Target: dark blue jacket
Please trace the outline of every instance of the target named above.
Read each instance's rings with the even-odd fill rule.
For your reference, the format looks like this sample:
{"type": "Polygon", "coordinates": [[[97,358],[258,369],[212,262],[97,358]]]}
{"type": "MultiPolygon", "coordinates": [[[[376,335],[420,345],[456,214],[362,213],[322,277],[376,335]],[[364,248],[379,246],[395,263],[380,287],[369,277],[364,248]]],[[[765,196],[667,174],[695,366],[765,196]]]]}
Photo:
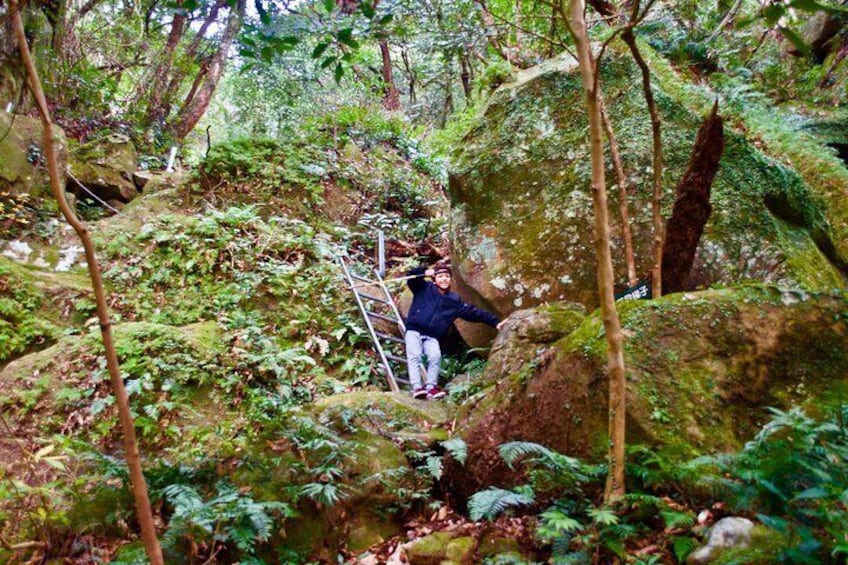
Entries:
{"type": "MultiPolygon", "coordinates": [[[[458,318],[473,322],[484,323],[494,327],[499,323],[499,319],[490,313],[463,302],[455,292],[441,293],[434,283],[427,281],[422,278],[415,278],[408,281],[408,285],[414,296],[406,321],[406,328],[440,340],[444,338],[453,322],[458,318]]],[[[427,270],[424,266],[409,271],[410,275],[421,275],[427,270]]]]}

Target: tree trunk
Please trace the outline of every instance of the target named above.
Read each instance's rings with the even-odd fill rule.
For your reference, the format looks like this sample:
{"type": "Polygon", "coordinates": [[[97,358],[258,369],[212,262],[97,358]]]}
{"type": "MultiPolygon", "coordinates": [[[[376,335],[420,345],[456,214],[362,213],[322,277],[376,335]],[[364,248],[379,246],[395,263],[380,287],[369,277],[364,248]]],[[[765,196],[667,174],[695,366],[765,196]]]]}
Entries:
{"type": "MultiPolygon", "coordinates": [[[[630,20],[622,33],[622,39],[628,47],[634,60],[641,71],[643,92],[650,115],[652,131],[652,158],[653,180],[652,217],[654,234],[652,273],[652,296],[656,298],[662,296],[662,264],[663,248],[665,235],[662,214],[662,196],[663,150],[661,138],[661,122],[651,86],[650,70],[640,52],[632,28],[637,22],[639,7],[639,2],[631,3],[631,13],[630,20]]],[[[607,0],[589,0],[591,5],[603,16],[609,18],[615,18],[618,14],[616,7],[607,0]]]]}
{"type": "MultiPolygon", "coordinates": [[[[203,40],[207,31],[212,24],[216,23],[219,12],[222,7],[226,5],[226,0],[218,0],[211,8],[203,23],[185,52],[185,59],[188,61],[194,60],[197,55],[197,51],[203,40]]],[[[185,78],[187,73],[187,66],[183,65],[175,70],[171,77],[166,90],[162,98],[162,116],[165,120],[170,114],[172,105],[176,97],[177,93],[185,78]]]]}
{"type": "Polygon", "coordinates": [[[585,6],[583,0],[569,0],[569,23],[571,33],[574,39],[584,92],[589,124],[592,174],[591,180],[594,212],[594,228],[600,305],[608,346],[609,398],[609,427],[610,445],[608,453],[609,471],[605,487],[604,498],[607,503],[625,494],[624,472],[625,456],[625,402],[626,380],[621,329],[614,298],[614,282],[610,246],[609,219],[605,181],[605,169],[598,74],[591,50],[584,14],[585,6]]]}
{"type": "Polygon", "coordinates": [[[663,166],[663,149],[661,137],[661,122],[652,89],[650,71],[638,47],[632,28],[626,28],[622,34],[622,39],[628,46],[634,59],[641,71],[643,92],[650,115],[652,132],[652,154],[653,186],[652,215],[654,235],[654,259],[652,269],[651,284],[652,298],[662,297],[663,290],[662,269],[663,250],[665,235],[662,211],[663,186],[662,182],[663,166]]]}
{"type": "Polygon", "coordinates": [[[686,173],[681,180],[677,188],[677,197],[667,225],[667,237],[663,250],[663,277],[667,292],[677,292],[685,290],[696,252],[703,230],[711,212],[710,196],[713,179],[717,172],[725,141],[723,134],[723,119],[717,115],[718,103],[716,102],[710,115],[699,130],[686,173]]]}
{"type": "Polygon", "coordinates": [[[393,78],[393,72],[388,41],[384,38],[379,40],[379,45],[382,58],[382,75],[384,83],[384,91],[383,106],[388,110],[398,110],[400,107],[400,100],[398,91],[393,78]]]}
{"type": "Polygon", "coordinates": [[[415,104],[417,100],[415,86],[416,80],[416,76],[409,59],[408,51],[405,44],[401,52],[401,53],[408,79],[409,99],[411,104],[415,104]]]}
{"type": "MultiPolygon", "coordinates": [[[[166,44],[158,58],[158,62],[148,83],[142,86],[142,93],[149,93],[145,118],[148,125],[161,124],[167,116],[162,104],[166,86],[172,70],[176,49],[184,33],[186,17],[180,13],[175,12],[166,44]]],[[[182,6],[182,0],[177,0],[177,5],[182,6]]]]}
{"type": "Polygon", "coordinates": [[[79,221],[71,209],[65,197],[64,189],[61,185],[57,158],[53,141],[53,131],[51,118],[38,75],[29,52],[17,0],[10,0],[10,7],[13,14],[16,35],[21,55],[44,127],[43,147],[47,162],[51,188],[63,215],[77,233],[83,245],[96,302],[99,321],[110,379],[118,410],[123,433],[123,441],[133,494],[144,546],[151,563],[160,565],[164,563],[160,546],[157,538],[145,480],[143,475],[129,400],[123,381],[111,331],[111,323],[99,265],[94,247],[87,226],[79,221]]]}
{"type": "Polygon", "coordinates": [[[471,68],[466,53],[460,51],[459,58],[461,66],[461,72],[460,77],[466,100],[466,105],[470,105],[472,101],[471,68]]]}
{"type": "Polygon", "coordinates": [[[616,137],[607,113],[605,105],[601,98],[600,105],[601,117],[610,147],[611,154],[619,190],[619,208],[622,234],[627,272],[628,285],[632,287],[638,282],[636,270],[629,216],[627,182],[626,175],[622,163],[616,137]]]}
{"type": "Polygon", "coordinates": [[[207,72],[199,86],[185,101],[173,123],[172,129],[177,140],[183,140],[191,131],[206,111],[225,67],[227,54],[236,36],[240,30],[245,9],[245,0],[237,0],[236,6],[231,9],[224,34],[216,52],[209,61],[207,72]]]}

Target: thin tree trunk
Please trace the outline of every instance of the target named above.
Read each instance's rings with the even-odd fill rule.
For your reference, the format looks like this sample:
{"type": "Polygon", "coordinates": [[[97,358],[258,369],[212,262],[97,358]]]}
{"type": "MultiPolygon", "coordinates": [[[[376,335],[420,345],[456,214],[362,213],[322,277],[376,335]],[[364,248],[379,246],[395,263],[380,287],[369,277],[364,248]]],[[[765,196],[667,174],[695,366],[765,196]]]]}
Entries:
{"type": "MultiPolygon", "coordinates": [[[[558,16],[558,12],[555,5],[551,4],[551,10],[549,36],[553,38],[558,36],[558,27],[557,22],[558,16]]],[[[557,48],[555,42],[549,42],[548,47],[547,56],[550,58],[555,57],[557,48]]]]}
{"type": "Polygon", "coordinates": [[[459,52],[459,58],[461,66],[461,72],[460,77],[466,100],[466,104],[469,105],[472,103],[472,95],[471,74],[470,65],[467,56],[464,52],[459,52]]]}
{"type": "Polygon", "coordinates": [[[514,18],[515,40],[515,49],[519,54],[522,50],[523,45],[522,28],[522,22],[521,18],[522,14],[522,4],[521,0],[515,0],[514,11],[515,9],[514,18]]]}
{"type": "MultiPolygon", "coordinates": [[[[149,98],[147,102],[145,119],[150,125],[161,123],[166,117],[162,102],[167,84],[173,65],[176,49],[184,33],[187,16],[175,12],[173,18],[168,38],[162,52],[158,58],[158,63],[154,69],[152,78],[143,87],[143,93],[149,93],[149,98]]],[[[182,5],[182,0],[177,0],[178,7],[182,5]]]]}
{"type": "Polygon", "coordinates": [[[406,46],[404,46],[401,52],[403,62],[408,77],[409,99],[411,104],[415,104],[417,100],[415,87],[416,77],[410,62],[406,46]]]}
{"type": "Polygon", "coordinates": [[[400,100],[398,90],[394,82],[392,65],[388,41],[384,38],[379,40],[379,45],[382,58],[382,75],[384,83],[384,91],[383,106],[388,110],[398,110],[400,107],[400,100]]]}
{"type": "Polygon", "coordinates": [[[228,18],[227,26],[218,49],[209,62],[208,70],[199,88],[186,99],[173,123],[173,131],[176,138],[181,141],[188,135],[206,111],[225,67],[227,54],[235,37],[241,28],[245,7],[245,0],[237,0],[236,6],[232,8],[228,18]]]}
{"type": "Polygon", "coordinates": [[[27,70],[30,85],[40,113],[44,129],[43,145],[48,167],[51,189],[63,215],[78,235],[83,245],[96,302],[99,321],[111,384],[118,408],[129,475],[144,546],[151,563],[160,565],[164,563],[160,546],[157,538],[145,480],[143,475],[132,415],[126,390],[123,381],[111,331],[111,324],[100,269],[95,250],[86,225],[79,221],[69,206],[59,179],[59,168],[53,140],[53,129],[50,114],[40,81],[28,48],[17,0],[10,0],[10,8],[14,15],[15,29],[22,60],[27,70]]]}
{"type": "Polygon", "coordinates": [[[611,154],[619,190],[619,209],[621,221],[622,236],[624,243],[628,282],[629,286],[635,286],[638,281],[637,277],[630,225],[626,174],[623,168],[618,144],[602,98],[600,98],[600,110],[604,128],[610,147],[611,154]]]}
{"type": "Polygon", "coordinates": [[[625,494],[624,472],[625,456],[625,403],[626,379],[621,328],[614,299],[613,274],[610,246],[609,219],[605,181],[602,123],[599,101],[598,73],[591,51],[584,14],[585,6],[583,0],[569,0],[569,12],[570,30],[574,39],[584,92],[589,124],[592,173],[592,190],[594,213],[594,225],[600,305],[608,346],[609,398],[609,427],[610,445],[607,458],[609,469],[603,498],[609,502],[625,494]]]}
{"type": "Polygon", "coordinates": [[[711,43],[724,29],[735,16],[742,4],[742,0],[737,0],[734,4],[728,11],[722,20],[716,28],[706,40],[705,43],[711,43]]]}
{"type": "MultiPolygon", "coordinates": [[[[196,58],[198,50],[210,26],[216,22],[220,8],[226,5],[225,0],[218,0],[212,7],[209,13],[195,35],[192,41],[187,48],[184,55],[185,61],[190,61],[196,58]]],[[[178,91],[183,82],[187,73],[187,66],[183,66],[177,68],[172,75],[162,98],[162,115],[166,120],[171,111],[171,107],[178,91]]]]}
{"type": "Polygon", "coordinates": [[[516,64],[515,58],[508,46],[505,46],[501,43],[495,23],[494,18],[485,3],[485,0],[474,0],[480,9],[481,20],[487,29],[486,34],[487,39],[490,45],[498,55],[511,64],[516,64]]]}
{"type": "Polygon", "coordinates": [[[665,227],[662,212],[663,185],[662,180],[664,161],[661,134],[661,122],[657,106],[652,91],[650,71],[638,47],[632,28],[626,28],[622,34],[623,41],[628,45],[634,60],[641,71],[643,92],[650,115],[652,134],[652,158],[653,180],[652,214],[654,237],[653,247],[654,257],[652,268],[651,284],[652,298],[658,298],[662,295],[662,269],[663,249],[665,238],[665,227]]]}
{"type": "MultiPolygon", "coordinates": [[[[661,122],[651,86],[650,71],[639,49],[632,28],[637,22],[640,2],[636,1],[631,4],[631,16],[628,25],[622,32],[622,39],[628,47],[642,75],[643,92],[650,115],[652,131],[652,159],[653,181],[652,218],[654,236],[652,274],[652,296],[656,298],[662,296],[662,260],[665,235],[665,228],[662,215],[662,202],[663,190],[662,186],[663,162],[663,150],[661,138],[661,122]]],[[[589,0],[592,6],[604,17],[613,18],[618,14],[614,5],[607,0],[589,0]]]]}

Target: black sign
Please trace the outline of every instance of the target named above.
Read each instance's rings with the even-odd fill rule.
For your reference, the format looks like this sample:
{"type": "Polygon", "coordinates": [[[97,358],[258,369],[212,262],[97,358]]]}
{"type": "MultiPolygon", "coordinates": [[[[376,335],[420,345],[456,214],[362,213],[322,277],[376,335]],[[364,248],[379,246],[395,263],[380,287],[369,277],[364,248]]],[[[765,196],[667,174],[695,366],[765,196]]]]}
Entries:
{"type": "Polygon", "coordinates": [[[650,299],[652,298],[651,286],[646,282],[639,282],[636,286],[630,287],[619,293],[615,294],[615,300],[627,300],[650,299]]]}

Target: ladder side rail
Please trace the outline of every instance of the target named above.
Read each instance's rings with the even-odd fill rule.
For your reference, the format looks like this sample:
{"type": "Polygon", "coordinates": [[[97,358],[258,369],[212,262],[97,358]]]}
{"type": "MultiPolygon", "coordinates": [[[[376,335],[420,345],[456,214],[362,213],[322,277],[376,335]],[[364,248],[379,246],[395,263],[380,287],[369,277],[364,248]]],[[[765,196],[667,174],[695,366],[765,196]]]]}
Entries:
{"type": "Polygon", "coordinates": [[[376,350],[386,371],[387,380],[391,390],[398,393],[399,388],[388,360],[376,334],[365,307],[358,293],[354,287],[351,275],[343,258],[339,257],[339,262],[342,268],[346,281],[353,292],[355,299],[370,335],[376,350]]]}
{"type": "Polygon", "coordinates": [[[406,330],[405,324],[401,315],[383,279],[377,271],[375,271],[377,278],[378,285],[385,295],[386,299],[397,319],[397,324],[402,336],[405,338],[406,330]]]}

